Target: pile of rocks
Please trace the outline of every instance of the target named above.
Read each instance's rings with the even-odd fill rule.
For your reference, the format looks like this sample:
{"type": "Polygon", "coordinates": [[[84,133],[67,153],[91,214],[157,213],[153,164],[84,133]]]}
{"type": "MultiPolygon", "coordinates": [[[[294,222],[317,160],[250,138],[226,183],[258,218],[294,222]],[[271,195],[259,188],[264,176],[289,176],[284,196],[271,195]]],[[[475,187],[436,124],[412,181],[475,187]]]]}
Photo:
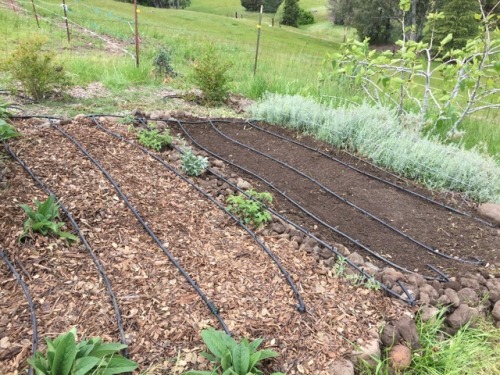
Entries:
{"type": "Polygon", "coordinates": [[[7,188],[8,184],[8,182],[7,181],[10,175],[10,169],[5,165],[4,161],[0,159],[0,189],[2,190],[7,188]]]}

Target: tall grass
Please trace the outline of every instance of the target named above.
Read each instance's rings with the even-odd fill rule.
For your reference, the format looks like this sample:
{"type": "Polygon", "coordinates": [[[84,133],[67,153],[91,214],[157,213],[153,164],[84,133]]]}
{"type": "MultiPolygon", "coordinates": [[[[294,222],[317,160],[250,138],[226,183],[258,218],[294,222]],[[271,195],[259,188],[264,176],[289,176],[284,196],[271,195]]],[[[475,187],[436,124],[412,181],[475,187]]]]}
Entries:
{"type": "Polygon", "coordinates": [[[430,188],[462,192],[468,197],[481,201],[493,201],[500,202],[500,167],[493,159],[474,150],[467,150],[455,145],[444,145],[433,140],[421,137],[418,132],[406,129],[401,126],[394,111],[387,108],[370,106],[366,104],[359,106],[346,106],[337,108],[318,103],[300,96],[286,96],[275,94],[268,94],[265,99],[251,107],[251,113],[254,118],[296,129],[305,132],[333,145],[363,154],[382,167],[388,168],[400,174],[422,182],[430,188]]]}

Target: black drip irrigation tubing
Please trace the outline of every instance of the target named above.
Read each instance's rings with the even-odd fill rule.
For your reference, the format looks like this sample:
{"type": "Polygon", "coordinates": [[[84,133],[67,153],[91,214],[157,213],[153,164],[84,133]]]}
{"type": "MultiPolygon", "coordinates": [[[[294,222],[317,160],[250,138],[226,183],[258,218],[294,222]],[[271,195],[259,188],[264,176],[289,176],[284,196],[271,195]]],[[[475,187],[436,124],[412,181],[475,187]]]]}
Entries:
{"type": "Polygon", "coordinates": [[[212,197],[210,196],[199,187],[162,159],[155,154],[145,148],[130,141],[118,134],[104,127],[100,122],[93,118],[94,122],[98,128],[118,139],[137,148],[160,163],[166,168],[194,188],[201,194],[208,199],[229,216],[251,236],[254,240],[267,254],[277,266],[291,288],[298,302],[296,309],[300,312],[306,312],[306,307],[300,295],[296,286],[292,280],[289,273],[285,269],[277,257],[257,235],[247,226],[239,220],[236,216],[229,212],[227,210],[222,204],[212,197]]]}
{"type": "MultiPolygon", "coordinates": [[[[61,201],[57,199],[53,192],[27,165],[24,161],[19,158],[10,148],[7,144],[4,144],[5,149],[8,154],[21,165],[21,166],[40,187],[56,199],[59,206],[71,223],[78,236],[84,245],[85,249],[90,255],[100,275],[103,280],[115,312],[121,343],[127,345],[120,308],[119,308],[116,297],[112,289],[111,283],[99,259],[94,252],[92,248],[73,216],[61,201]]],[[[123,353],[128,359],[128,349],[124,349],[123,353]]]]}
{"type": "MultiPolygon", "coordinates": [[[[32,354],[34,355],[37,349],[38,343],[38,329],[36,315],[36,309],[30,293],[28,288],[22,279],[22,278],[8,258],[5,252],[0,250],[0,256],[11,272],[12,273],[23,290],[24,294],[29,306],[31,318],[32,326],[32,354]]],[[[29,375],[33,374],[33,370],[30,365],[28,372],[29,375]]]]}
{"type": "MultiPolygon", "coordinates": [[[[270,131],[252,123],[253,119],[244,123],[258,130],[299,146],[318,153],[325,157],[361,174],[393,187],[406,193],[417,197],[430,203],[448,210],[457,214],[471,218],[488,226],[493,227],[495,226],[493,224],[474,215],[462,211],[437,201],[424,195],[411,190],[372,174],[362,170],[316,148],[307,145],[285,136],[270,131]]],[[[373,166],[370,162],[369,165],[373,166]]],[[[242,123],[238,122],[236,123],[240,124],[242,123]]]]}
{"type": "Polygon", "coordinates": [[[121,189],[119,185],[101,165],[79,142],[65,131],[51,122],[52,127],[61,133],[77,147],[107,178],[121,198],[143,227],[150,236],[157,244],[173,264],[195,290],[207,306],[212,314],[216,317],[225,332],[229,335],[231,334],[226,324],[219,314],[218,310],[187,272],[183,268],[175,258],[159,239],[147,224],[138,211],[134,208],[125,194],[121,189]]]}
{"type": "Polygon", "coordinates": [[[482,265],[486,262],[476,259],[470,260],[454,257],[443,253],[436,249],[429,246],[396,228],[388,223],[339,195],[315,179],[307,175],[296,168],[270,155],[258,150],[253,147],[238,141],[234,138],[230,137],[223,133],[215,126],[211,120],[209,120],[211,127],[224,138],[234,143],[255,153],[271,160],[295,172],[318,186],[328,193],[335,197],[337,199],[372,219],[406,239],[431,253],[453,261],[476,265],[482,265]]]}
{"type": "MultiPolygon", "coordinates": [[[[193,144],[213,156],[241,170],[268,185],[292,204],[311,218],[340,236],[348,240],[374,257],[394,268],[406,273],[415,273],[385,258],[367,246],[335,227],[333,227],[321,219],[310,212],[296,201],[290,197],[284,192],[275,187],[273,183],[265,179],[241,165],[234,163],[220,155],[211,151],[200,144],[195,140],[185,128],[180,121],[175,120],[180,127],[193,144]]],[[[431,277],[424,277],[428,280],[441,280],[431,277]]]]}

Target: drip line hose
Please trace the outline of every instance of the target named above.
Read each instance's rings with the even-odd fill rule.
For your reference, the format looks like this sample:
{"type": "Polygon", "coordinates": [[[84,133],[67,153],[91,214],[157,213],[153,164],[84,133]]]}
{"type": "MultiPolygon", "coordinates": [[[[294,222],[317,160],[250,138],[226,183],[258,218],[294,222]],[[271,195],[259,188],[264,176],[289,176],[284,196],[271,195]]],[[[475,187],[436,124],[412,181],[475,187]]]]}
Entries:
{"type": "Polygon", "coordinates": [[[213,123],[210,119],[209,122],[211,127],[221,136],[239,146],[271,160],[295,172],[318,186],[339,200],[344,203],[381,224],[396,233],[408,240],[423,248],[429,252],[447,259],[469,264],[480,265],[484,264],[485,262],[478,260],[468,260],[454,257],[443,253],[438,250],[431,247],[414,238],[391,225],[374,215],[337,194],[320,182],[307,175],[296,168],[272,156],[258,150],[248,145],[238,141],[233,138],[228,136],[220,131],[213,123]]]}
{"type": "MultiPolygon", "coordinates": [[[[352,237],[325,222],[303,207],[296,201],[290,197],[284,192],[275,187],[273,183],[263,178],[246,168],[238,164],[234,163],[218,154],[211,151],[204,147],[196,141],[194,139],[185,128],[180,121],[176,121],[183,131],[190,140],[194,144],[199,148],[219,159],[238,168],[269,186],[295,206],[301,211],[322,225],[344,238],[345,238],[371,255],[394,268],[406,273],[415,273],[394,263],[380,255],[376,252],[352,237]]],[[[435,280],[435,278],[425,277],[429,280],[435,280]]]]}
{"type": "MultiPolygon", "coordinates": [[[[36,317],[35,306],[28,288],[22,279],[22,278],[8,258],[5,252],[0,250],[0,256],[3,260],[12,273],[23,290],[24,294],[29,306],[32,324],[32,354],[34,355],[37,349],[38,343],[38,329],[36,317]]],[[[28,372],[29,375],[33,375],[33,369],[30,365],[28,372]]]]}
{"type": "Polygon", "coordinates": [[[250,120],[245,123],[258,130],[299,146],[318,153],[325,157],[361,174],[393,187],[397,189],[426,201],[455,213],[461,215],[471,218],[488,226],[493,227],[495,226],[491,223],[476,216],[475,216],[434,200],[424,195],[408,189],[385,179],[364,171],[320,150],[297,141],[293,139],[265,129],[256,125],[250,120]]]}
{"type": "Polygon", "coordinates": [[[251,236],[254,240],[267,254],[277,266],[291,288],[298,302],[296,307],[299,312],[306,312],[306,307],[296,287],[289,274],[284,268],[279,260],[276,256],[266,245],[249,227],[244,224],[233,214],[227,211],[227,210],[222,204],[212,197],[210,196],[199,187],[162,159],[155,154],[145,148],[130,141],[118,134],[104,127],[100,122],[93,118],[94,123],[96,124],[98,128],[118,139],[139,149],[160,163],[166,168],[194,188],[206,198],[216,205],[229,216],[251,236]]]}
{"type": "MultiPolygon", "coordinates": [[[[110,281],[99,259],[94,252],[91,246],[70,212],[60,200],[56,201],[71,223],[78,236],[84,245],[85,249],[90,255],[95,265],[103,280],[112,303],[115,312],[121,343],[127,345],[120,308],[119,308],[116,297],[112,289],[110,281]]],[[[38,185],[50,195],[55,197],[55,195],[51,189],[30,169],[24,161],[22,161],[5,143],[5,148],[8,154],[22,166],[22,167],[38,185]]],[[[128,349],[124,349],[123,353],[128,359],[128,349]]]]}
{"type": "Polygon", "coordinates": [[[65,131],[51,122],[52,127],[62,134],[76,146],[107,178],[127,206],[141,224],[146,231],[157,244],[173,264],[195,290],[205,303],[211,312],[219,322],[226,333],[230,336],[230,332],[224,320],[220,316],[218,310],[187,272],[182,267],[176,259],[158,238],[135,208],[132,205],[117,183],[105,169],[101,165],[79,142],[65,131]]]}

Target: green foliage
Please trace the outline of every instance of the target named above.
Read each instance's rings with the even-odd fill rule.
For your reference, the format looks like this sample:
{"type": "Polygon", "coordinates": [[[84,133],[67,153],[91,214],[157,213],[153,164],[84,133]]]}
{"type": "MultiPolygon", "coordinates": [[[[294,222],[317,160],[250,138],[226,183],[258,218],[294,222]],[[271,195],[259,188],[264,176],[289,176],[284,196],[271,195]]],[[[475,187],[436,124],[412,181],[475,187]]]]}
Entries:
{"type": "Polygon", "coordinates": [[[54,62],[55,52],[44,51],[43,49],[47,42],[47,39],[40,36],[33,36],[21,43],[10,55],[3,64],[0,65],[2,70],[6,71],[11,75],[13,79],[20,82],[24,89],[33,99],[38,100],[44,98],[56,90],[61,91],[69,85],[69,82],[63,67],[54,62]]]}
{"type": "Polygon", "coordinates": [[[119,124],[126,125],[132,125],[136,122],[136,118],[133,116],[129,114],[124,116],[118,121],[119,124]]]}
{"type": "Polygon", "coordinates": [[[154,74],[158,77],[164,78],[167,77],[174,77],[178,76],[172,66],[172,52],[170,49],[168,50],[161,46],[156,52],[156,54],[153,60],[153,64],[154,74]]]}
{"type": "Polygon", "coordinates": [[[307,25],[314,24],[315,20],[313,15],[312,12],[300,8],[299,13],[298,19],[297,21],[298,25],[307,25]]]}
{"type": "Polygon", "coordinates": [[[2,119],[0,117],[0,142],[12,138],[17,137],[21,135],[13,126],[7,123],[2,119]]]}
{"type": "MultiPolygon", "coordinates": [[[[436,375],[440,374],[453,375],[459,375],[496,374],[500,373],[500,363],[498,359],[500,355],[500,330],[496,329],[492,323],[480,320],[473,329],[470,324],[462,327],[455,335],[451,336],[443,330],[445,315],[443,309],[435,318],[424,322],[418,318],[417,325],[421,347],[412,352],[412,361],[409,368],[405,369],[404,374],[411,375],[436,375]]],[[[384,375],[392,373],[387,358],[382,358],[373,366],[365,365],[359,374],[366,375],[384,375]]]]}
{"type": "Polygon", "coordinates": [[[128,346],[118,343],[102,343],[101,339],[97,337],[82,341],[77,344],[77,332],[75,327],[68,332],[60,335],[55,340],[45,339],[47,344],[47,349],[46,353],[36,352],[34,356],[27,361],[34,368],[36,375],[110,375],[127,373],[137,368],[138,364],[118,354],[122,350],[128,346]]]}
{"type": "MultiPolygon", "coordinates": [[[[222,373],[224,375],[263,375],[263,373],[259,368],[261,364],[265,359],[277,357],[279,355],[274,351],[269,349],[257,350],[263,340],[257,339],[251,343],[245,338],[239,343],[222,331],[217,331],[212,328],[201,331],[201,335],[209,351],[201,353],[202,356],[218,367],[210,371],[200,371],[190,370],[183,375],[210,375],[222,373]]],[[[284,375],[281,373],[274,373],[270,375],[284,375]]]]}
{"type": "Polygon", "coordinates": [[[263,192],[259,193],[254,190],[247,190],[246,193],[249,197],[242,194],[228,196],[226,201],[229,205],[226,209],[240,218],[246,224],[250,224],[258,227],[269,222],[272,218],[270,213],[266,210],[264,206],[272,203],[272,195],[267,192],[263,192]]]}
{"type": "Polygon", "coordinates": [[[45,236],[51,234],[52,234],[70,241],[77,241],[78,237],[68,232],[60,231],[61,227],[64,226],[64,222],[56,222],[55,220],[59,218],[59,206],[55,201],[53,196],[49,196],[45,202],[35,201],[36,210],[33,210],[30,206],[23,204],[20,206],[29,218],[24,222],[23,227],[24,230],[21,239],[22,239],[28,236],[33,232],[38,232],[45,236]]]}
{"type": "Polygon", "coordinates": [[[298,0],[284,0],[283,5],[283,11],[281,20],[279,20],[281,24],[290,26],[294,27],[298,27],[298,21],[300,13],[300,8],[298,4],[298,0]]]}
{"type": "Polygon", "coordinates": [[[0,120],[8,119],[10,116],[10,114],[8,110],[8,104],[4,102],[4,101],[0,99],[0,120]]]}
{"type": "Polygon", "coordinates": [[[187,175],[192,176],[198,176],[202,174],[208,167],[209,163],[207,157],[198,156],[193,153],[189,148],[185,148],[182,156],[181,163],[181,168],[187,175]]]}
{"type": "MultiPolygon", "coordinates": [[[[184,9],[191,5],[191,0],[137,0],[137,4],[145,6],[153,7],[158,8],[177,8],[184,9]]],[[[133,3],[135,0],[117,0],[119,1],[129,3],[133,3]]]]}
{"type": "Polygon", "coordinates": [[[201,90],[203,94],[203,102],[207,105],[220,105],[226,100],[229,94],[229,81],[228,70],[232,65],[232,63],[224,60],[212,45],[201,59],[200,59],[194,64],[193,77],[195,83],[201,90]]]}
{"type": "Polygon", "coordinates": [[[480,23],[475,18],[475,14],[481,12],[477,0],[447,0],[434,11],[438,12],[442,12],[443,16],[438,19],[434,22],[428,22],[424,34],[424,41],[428,42],[433,39],[437,41],[443,41],[449,34],[453,34],[451,39],[441,50],[437,49],[439,45],[433,47],[433,53],[439,53],[443,55],[447,52],[456,49],[461,49],[465,47],[468,41],[478,35],[480,23]]]}
{"type": "Polygon", "coordinates": [[[361,153],[379,165],[407,177],[420,181],[432,189],[442,189],[462,192],[470,198],[482,201],[500,201],[500,168],[494,160],[475,151],[467,151],[453,144],[445,145],[422,137],[413,131],[401,128],[394,110],[366,105],[333,108],[299,96],[283,96],[269,93],[261,102],[251,107],[251,115],[256,119],[278,124],[308,133],[334,146],[361,153]]]}
{"type": "Polygon", "coordinates": [[[138,135],[139,143],[147,147],[156,151],[161,151],[165,147],[169,146],[171,144],[172,140],[168,129],[165,129],[162,134],[158,130],[153,128],[154,129],[144,129],[140,131],[138,135]]]}
{"type": "Polygon", "coordinates": [[[282,2],[284,0],[241,0],[241,4],[246,10],[251,11],[260,11],[260,6],[263,5],[263,12],[268,13],[272,13],[276,12],[276,11],[282,2]]]}

